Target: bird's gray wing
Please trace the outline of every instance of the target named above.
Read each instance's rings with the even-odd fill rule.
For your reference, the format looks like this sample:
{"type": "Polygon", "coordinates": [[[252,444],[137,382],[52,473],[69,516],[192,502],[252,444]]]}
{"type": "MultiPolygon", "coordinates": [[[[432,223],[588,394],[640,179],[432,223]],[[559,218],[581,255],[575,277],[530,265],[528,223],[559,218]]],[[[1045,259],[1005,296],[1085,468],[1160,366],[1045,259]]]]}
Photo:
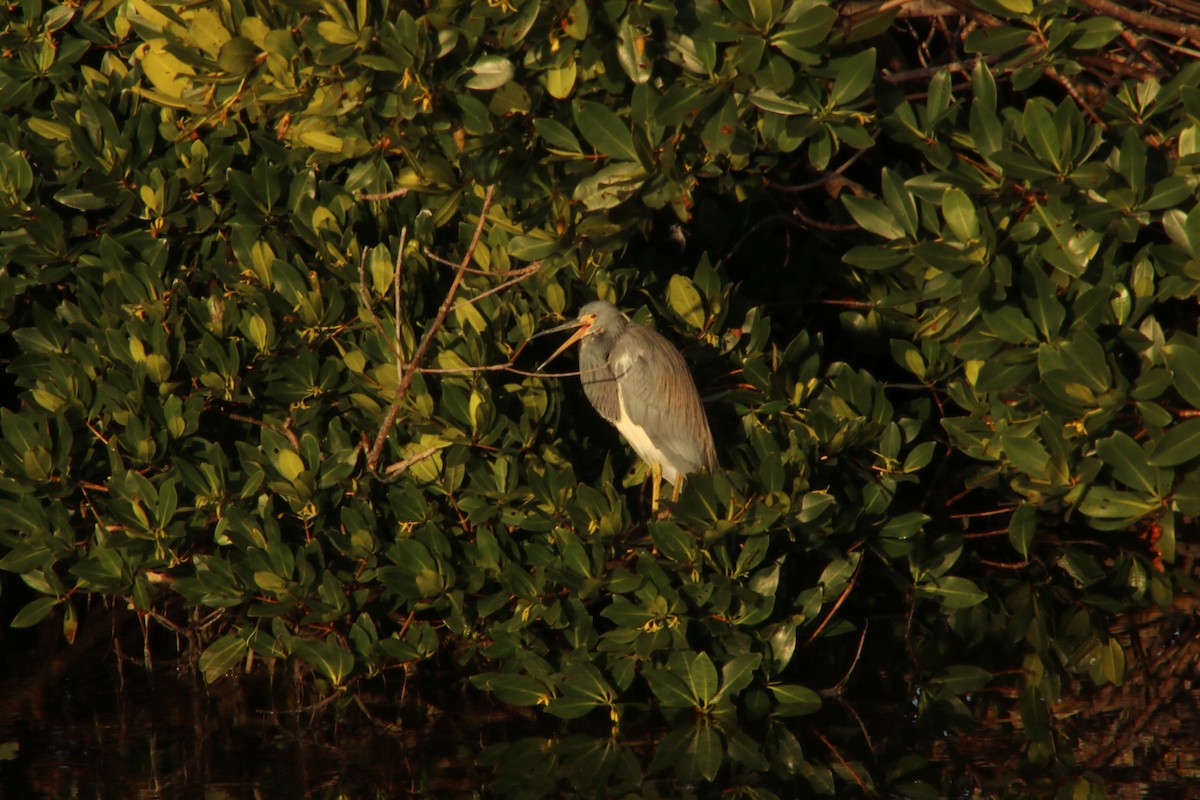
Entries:
{"type": "Polygon", "coordinates": [[[609,357],[609,367],[620,388],[620,394],[630,421],[644,430],[654,444],[682,474],[694,472],[701,468],[713,469],[716,465],[715,449],[705,413],[686,362],[670,343],[657,332],[639,325],[630,325],[615,345],[609,357]]]}
{"type": "Polygon", "coordinates": [[[585,338],[579,352],[580,379],[587,397],[598,413],[610,423],[615,424],[619,416],[619,402],[616,382],[608,361],[608,353],[605,348],[585,338]]]}

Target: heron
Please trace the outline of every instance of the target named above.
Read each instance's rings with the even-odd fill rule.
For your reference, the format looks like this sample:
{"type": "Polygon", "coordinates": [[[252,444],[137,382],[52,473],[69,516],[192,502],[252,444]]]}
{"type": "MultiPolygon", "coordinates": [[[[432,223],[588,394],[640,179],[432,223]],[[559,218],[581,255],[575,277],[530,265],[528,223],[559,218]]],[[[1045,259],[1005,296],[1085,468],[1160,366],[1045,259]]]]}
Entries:
{"type": "Polygon", "coordinates": [[[634,322],[610,302],[596,301],[582,306],[575,320],[543,333],[576,330],[538,369],[546,366],[574,343],[579,342],[580,379],[587,398],[599,414],[615,427],[640,458],[650,466],[652,479],[651,513],[658,511],[661,479],[665,478],[673,487],[673,499],[677,499],[685,475],[717,467],[713,438],[695,383],[681,354],[660,333],[634,322]]]}

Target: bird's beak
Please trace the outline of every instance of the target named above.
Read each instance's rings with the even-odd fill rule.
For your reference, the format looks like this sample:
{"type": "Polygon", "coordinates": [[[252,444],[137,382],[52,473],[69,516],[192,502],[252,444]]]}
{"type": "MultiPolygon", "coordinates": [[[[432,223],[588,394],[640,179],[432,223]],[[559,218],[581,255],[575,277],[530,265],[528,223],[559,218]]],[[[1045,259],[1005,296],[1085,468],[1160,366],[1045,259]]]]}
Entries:
{"type": "Polygon", "coordinates": [[[545,334],[558,332],[575,328],[575,332],[565,341],[537,368],[539,372],[572,345],[587,335],[595,319],[585,319],[583,320],[575,320],[543,332],[545,334]]]}

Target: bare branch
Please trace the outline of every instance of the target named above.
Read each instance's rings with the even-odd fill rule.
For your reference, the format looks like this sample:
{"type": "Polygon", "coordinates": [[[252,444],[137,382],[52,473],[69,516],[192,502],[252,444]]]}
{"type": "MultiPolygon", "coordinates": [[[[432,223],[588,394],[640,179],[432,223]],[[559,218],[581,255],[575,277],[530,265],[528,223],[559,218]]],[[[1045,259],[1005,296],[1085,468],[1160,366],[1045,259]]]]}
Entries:
{"type": "MultiPolygon", "coordinates": [[[[360,260],[360,283],[359,288],[360,300],[367,316],[371,321],[383,339],[390,341],[386,331],[373,309],[373,304],[366,287],[366,276],[365,271],[368,254],[368,248],[364,247],[362,256],[360,260]]],[[[393,353],[399,365],[401,357],[401,351],[395,347],[393,353]]],[[[397,341],[399,338],[399,320],[397,316],[397,341]]],[[[402,240],[406,230],[405,228],[402,232],[402,240]]],[[[401,255],[397,255],[398,264],[401,255]]],[[[403,246],[399,252],[403,254],[403,246]]],[[[397,272],[399,268],[397,264],[397,272]]]]}
{"type": "Polygon", "coordinates": [[[401,188],[382,193],[367,193],[363,192],[358,194],[359,199],[367,201],[386,201],[406,196],[410,190],[406,188],[401,188]]]}
{"type": "Polygon", "coordinates": [[[430,447],[403,460],[395,463],[387,467],[384,471],[387,476],[394,476],[402,473],[415,464],[432,456],[444,447],[443,445],[438,445],[430,447]]]}
{"type": "Polygon", "coordinates": [[[227,413],[228,419],[247,423],[279,432],[285,436],[296,452],[300,452],[301,447],[297,435],[290,429],[290,424],[286,421],[281,425],[273,424],[260,419],[237,413],[227,413]]]}
{"type": "Polygon", "coordinates": [[[1139,12],[1109,0],[1082,0],[1083,4],[1101,13],[1120,21],[1141,28],[1200,43],[1200,26],[1193,25],[1139,12]]]}
{"type": "Polygon", "coordinates": [[[476,230],[434,319],[425,333],[407,367],[399,378],[395,396],[384,418],[367,458],[367,467],[374,472],[388,437],[395,424],[401,404],[431,345],[436,334],[444,323],[465,273],[482,236],[488,213],[494,194],[494,185],[486,190],[476,230]]]}
{"type": "Polygon", "coordinates": [[[898,18],[942,16],[956,14],[954,8],[947,4],[936,0],[888,0],[884,2],[847,2],[838,7],[839,13],[843,16],[862,16],[885,13],[899,6],[898,18]]]}
{"type": "Polygon", "coordinates": [[[540,260],[523,269],[503,273],[514,277],[473,297],[457,303],[451,310],[455,311],[459,308],[476,302],[487,296],[500,292],[531,277],[539,271],[542,265],[540,260]]]}
{"type": "Polygon", "coordinates": [[[403,226],[401,232],[399,246],[395,261],[393,282],[394,286],[394,343],[393,350],[396,360],[398,381],[403,373],[401,310],[401,297],[400,286],[403,258],[406,246],[407,234],[407,226],[403,226]]]}
{"type": "MultiPolygon", "coordinates": [[[[524,274],[529,270],[529,266],[515,270],[499,271],[484,270],[472,268],[465,269],[465,273],[491,277],[507,277],[524,274]]],[[[427,257],[437,263],[457,269],[461,267],[460,263],[446,259],[434,253],[431,249],[427,247],[424,252],[427,257]]],[[[540,265],[540,261],[536,264],[540,265]]]]}

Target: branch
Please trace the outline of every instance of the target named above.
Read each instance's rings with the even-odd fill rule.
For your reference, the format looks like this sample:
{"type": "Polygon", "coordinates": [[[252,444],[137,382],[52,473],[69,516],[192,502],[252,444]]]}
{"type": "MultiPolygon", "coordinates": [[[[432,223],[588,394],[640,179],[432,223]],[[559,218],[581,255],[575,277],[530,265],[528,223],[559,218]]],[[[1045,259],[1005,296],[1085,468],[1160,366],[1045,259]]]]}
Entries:
{"type": "Polygon", "coordinates": [[[899,7],[898,18],[941,16],[952,15],[956,13],[954,8],[946,3],[935,0],[887,0],[887,2],[850,2],[844,3],[837,9],[842,16],[861,16],[885,13],[893,8],[899,7]]]}
{"type": "Polygon", "coordinates": [[[401,404],[431,345],[434,337],[442,326],[451,308],[454,298],[481,239],[494,193],[494,187],[487,187],[475,232],[436,316],[423,337],[413,357],[399,378],[396,394],[387,412],[367,458],[367,468],[374,472],[388,437],[395,424],[401,404]]]}
{"type": "Polygon", "coordinates": [[[485,297],[499,292],[527,279],[538,272],[543,264],[540,260],[522,269],[498,274],[513,275],[516,276],[469,299],[461,301],[453,307],[452,311],[456,311],[458,308],[475,303],[485,297]]]}
{"type": "Polygon", "coordinates": [[[405,459],[389,466],[385,469],[385,473],[389,476],[393,476],[403,472],[415,464],[437,453],[445,445],[437,445],[428,448],[405,459]]]}
{"type": "Polygon", "coordinates": [[[926,79],[937,73],[948,71],[953,72],[962,71],[969,72],[980,62],[987,64],[994,63],[999,60],[1000,55],[989,55],[962,61],[954,61],[949,63],[939,64],[892,73],[885,71],[880,75],[884,80],[892,84],[897,84],[916,79],[926,79]]]}
{"type": "Polygon", "coordinates": [[[357,195],[359,199],[367,201],[385,201],[406,196],[410,190],[406,188],[403,188],[381,193],[368,193],[362,192],[357,195]]]}
{"type": "Polygon", "coordinates": [[[259,419],[238,413],[227,413],[229,419],[254,425],[282,433],[289,441],[298,454],[301,449],[300,442],[294,431],[292,431],[288,420],[285,420],[283,424],[278,425],[259,419]]]}
{"type": "Polygon", "coordinates": [[[1082,0],[1083,4],[1100,13],[1131,25],[1200,43],[1200,27],[1135,11],[1110,0],[1082,0]]]}

